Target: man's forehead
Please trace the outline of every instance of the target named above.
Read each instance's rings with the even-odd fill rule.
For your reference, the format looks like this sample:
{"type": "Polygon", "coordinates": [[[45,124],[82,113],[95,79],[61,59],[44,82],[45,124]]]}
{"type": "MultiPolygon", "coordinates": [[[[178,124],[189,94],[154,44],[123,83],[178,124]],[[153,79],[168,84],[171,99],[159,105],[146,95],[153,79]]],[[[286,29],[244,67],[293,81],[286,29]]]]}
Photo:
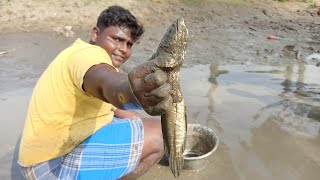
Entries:
{"type": "Polygon", "coordinates": [[[119,27],[123,33],[124,33],[131,38],[132,38],[132,34],[131,30],[127,27],[123,26],[119,26],[119,27]]]}
{"type": "Polygon", "coordinates": [[[105,29],[106,31],[107,29],[107,33],[111,33],[118,36],[119,37],[123,38],[129,41],[133,41],[131,30],[125,26],[110,26],[105,29]]]}

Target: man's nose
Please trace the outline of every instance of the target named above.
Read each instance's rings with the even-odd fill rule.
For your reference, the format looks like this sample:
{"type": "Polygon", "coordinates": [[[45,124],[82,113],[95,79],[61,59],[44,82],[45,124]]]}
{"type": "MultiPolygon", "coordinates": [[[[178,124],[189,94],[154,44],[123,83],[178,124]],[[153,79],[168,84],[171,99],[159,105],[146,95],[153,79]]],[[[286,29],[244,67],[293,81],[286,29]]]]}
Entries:
{"type": "Polygon", "coordinates": [[[118,44],[118,48],[121,52],[125,54],[126,52],[127,54],[128,48],[127,43],[123,42],[118,44]]]}

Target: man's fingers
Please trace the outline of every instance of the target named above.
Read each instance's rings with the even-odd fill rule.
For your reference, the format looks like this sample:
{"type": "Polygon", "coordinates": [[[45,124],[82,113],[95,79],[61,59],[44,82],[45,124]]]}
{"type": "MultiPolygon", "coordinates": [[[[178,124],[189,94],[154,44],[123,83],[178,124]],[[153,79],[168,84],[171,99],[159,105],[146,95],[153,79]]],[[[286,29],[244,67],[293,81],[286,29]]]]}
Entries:
{"type": "Polygon", "coordinates": [[[146,84],[149,88],[150,86],[157,87],[161,86],[168,80],[167,75],[167,74],[161,70],[157,69],[159,70],[157,70],[153,73],[149,74],[145,76],[144,80],[145,86],[146,84]]]}
{"type": "Polygon", "coordinates": [[[168,96],[162,101],[156,105],[151,107],[147,107],[145,110],[149,115],[154,116],[161,115],[167,111],[172,108],[173,103],[173,99],[172,99],[171,95],[168,96]]]}
{"type": "Polygon", "coordinates": [[[161,58],[157,58],[149,61],[140,65],[129,72],[128,76],[132,90],[138,100],[143,107],[146,112],[150,115],[160,115],[172,107],[173,99],[171,95],[172,88],[168,81],[168,74],[164,71],[159,68],[162,67],[166,68],[167,63],[161,62],[161,58]]]}
{"type": "Polygon", "coordinates": [[[158,69],[159,69],[154,61],[148,61],[136,67],[128,73],[129,79],[138,78],[142,78],[147,74],[148,74],[152,73],[158,69]]]}
{"type": "Polygon", "coordinates": [[[148,97],[152,96],[159,97],[165,97],[169,95],[170,95],[172,89],[170,84],[168,83],[165,84],[155,89],[148,93],[145,93],[145,96],[148,97]]]}

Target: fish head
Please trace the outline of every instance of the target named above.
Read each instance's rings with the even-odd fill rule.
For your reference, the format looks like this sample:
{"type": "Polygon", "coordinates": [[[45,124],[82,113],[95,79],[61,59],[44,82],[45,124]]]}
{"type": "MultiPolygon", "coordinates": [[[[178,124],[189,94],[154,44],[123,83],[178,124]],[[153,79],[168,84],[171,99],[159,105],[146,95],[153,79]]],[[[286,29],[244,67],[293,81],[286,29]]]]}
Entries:
{"type": "Polygon", "coordinates": [[[175,45],[180,47],[178,48],[184,51],[184,52],[186,51],[188,36],[188,30],[184,22],[184,19],[182,18],[176,20],[176,23],[171,24],[174,25],[175,25],[176,33],[175,32],[176,37],[173,39],[176,41],[175,45]]]}
{"type": "Polygon", "coordinates": [[[179,41],[181,42],[179,43],[186,42],[188,38],[188,30],[186,26],[183,18],[180,18],[178,19],[170,25],[173,26],[168,29],[173,31],[174,32],[170,32],[175,35],[174,39],[175,41],[179,41]]]}
{"type": "Polygon", "coordinates": [[[184,22],[184,18],[179,18],[172,23],[167,30],[166,34],[165,34],[160,43],[156,53],[160,62],[160,66],[165,67],[174,68],[172,67],[180,66],[183,62],[186,52],[188,37],[188,30],[184,22]]]}

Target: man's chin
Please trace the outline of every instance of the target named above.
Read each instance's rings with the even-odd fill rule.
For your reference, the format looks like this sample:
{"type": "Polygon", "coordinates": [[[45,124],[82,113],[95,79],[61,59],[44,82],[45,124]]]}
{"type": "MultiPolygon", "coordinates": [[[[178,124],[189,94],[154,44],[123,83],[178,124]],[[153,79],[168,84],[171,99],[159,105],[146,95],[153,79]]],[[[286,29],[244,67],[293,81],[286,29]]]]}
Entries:
{"type": "Polygon", "coordinates": [[[119,61],[116,60],[112,60],[113,66],[117,68],[119,68],[123,63],[119,61]]]}

